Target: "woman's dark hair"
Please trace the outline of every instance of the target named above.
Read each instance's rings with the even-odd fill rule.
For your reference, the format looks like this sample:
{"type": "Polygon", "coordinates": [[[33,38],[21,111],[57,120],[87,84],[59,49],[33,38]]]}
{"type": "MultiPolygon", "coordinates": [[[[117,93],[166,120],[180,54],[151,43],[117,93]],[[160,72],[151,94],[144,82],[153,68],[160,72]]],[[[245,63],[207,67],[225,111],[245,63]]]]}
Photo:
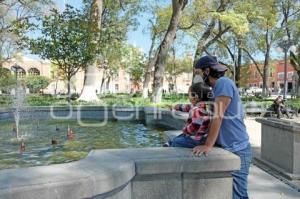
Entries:
{"type": "Polygon", "coordinates": [[[199,100],[204,101],[209,101],[211,95],[211,91],[210,87],[206,86],[204,83],[200,82],[197,83],[193,84],[192,84],[190,88],[190,92],[197,95],[199,99],[199,100]]]}

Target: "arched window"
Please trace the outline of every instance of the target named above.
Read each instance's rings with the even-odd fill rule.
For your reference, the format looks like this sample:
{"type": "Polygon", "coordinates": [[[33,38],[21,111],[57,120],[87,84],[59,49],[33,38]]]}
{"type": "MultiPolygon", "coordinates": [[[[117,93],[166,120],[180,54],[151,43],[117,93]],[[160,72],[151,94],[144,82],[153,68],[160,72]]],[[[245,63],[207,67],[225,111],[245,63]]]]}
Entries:
{"type": "Polygon", "coordinates": [[[26,72],[22,67],[18,65],[15,65],[11,67],[11,69],[17,76],[17,78],[24,78],[26,74],[26,72]]]}
{"type": "Polygon", "coordinates": [[[29,75],[38,76],[40,75],[40,71],[36,68],[30,68],[28,71],[29,75]]]}

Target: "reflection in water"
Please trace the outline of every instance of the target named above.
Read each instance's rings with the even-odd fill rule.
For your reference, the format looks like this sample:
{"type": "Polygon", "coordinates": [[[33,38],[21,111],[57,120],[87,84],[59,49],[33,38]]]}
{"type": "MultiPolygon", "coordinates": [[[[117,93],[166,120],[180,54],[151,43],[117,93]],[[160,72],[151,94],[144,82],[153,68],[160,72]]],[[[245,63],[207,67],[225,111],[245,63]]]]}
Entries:
{"type": "MultiPolygon", "coordinates": [[[[44,165],[68,162],[80,159],[86,156],[90,150],[95,149],[122,148],[143,147],[151,147],[160,146],[163,141],[162,131],[157,129],[152,129],[144,126],[143,124],[130,122],[108,122],[107,126],[99,127],[80,127],[76,121],[34,121],[30,122],[21,120],[20,131],[24,132],[22,139],[24,143],[22,145],[19,140],[12,136],[12,123],[0,123],[0,169],[24,167],[39,165],[44,165]],[[75,134],[74,139],[68,139],[68,124],[75,134]]],[[[86,122],[95,123],[95,121],[84,121],[86,122]]]]}

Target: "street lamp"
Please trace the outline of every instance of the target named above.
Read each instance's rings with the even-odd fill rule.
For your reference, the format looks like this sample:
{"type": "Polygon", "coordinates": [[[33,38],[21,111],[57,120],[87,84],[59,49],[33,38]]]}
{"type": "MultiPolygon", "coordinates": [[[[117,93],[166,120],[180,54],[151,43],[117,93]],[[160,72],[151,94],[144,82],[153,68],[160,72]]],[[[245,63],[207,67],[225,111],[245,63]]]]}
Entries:
{"type": "Polygon", "coordinates": [[[15,74],[15,77],[17,81],[18,79],[18,72],[21,71],[22,71],[22,67],[21,67],[16,64],[11,67],[11,72],[12,70],[15,74]]]}
{"type": "Polygon", "coordinates": [[[282,40],[278,43],[278,45],[282,50],[283,48],[284,54],[284,88],[283,99],[286,99],[287,89],[287,54],[290,48],[293,44],[291,40],[290,40],[288,36],[284,36],[282,40]]]}

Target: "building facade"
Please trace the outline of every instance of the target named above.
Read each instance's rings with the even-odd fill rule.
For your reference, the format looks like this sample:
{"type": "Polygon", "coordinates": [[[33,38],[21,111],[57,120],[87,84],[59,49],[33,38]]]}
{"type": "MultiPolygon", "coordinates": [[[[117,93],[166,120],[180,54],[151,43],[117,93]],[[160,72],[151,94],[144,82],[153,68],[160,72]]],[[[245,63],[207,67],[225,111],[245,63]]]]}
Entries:
{"type": "MultiPolygon", "coordinates": [[[[284,86],[284,61],[282,60],[274,60],[276,61],[271,61],[269,65],[269,72],[268,70],[269,76],[267,82],[269,88],[274,92],[280,92],[283,90],[284,86]]],[[[246,71],[247,75],[246,76],[242,73],[241,77],[246,83],[246,87],[250,88],[251,87],[257,87],[262,88],[263,86],[263,80],[256,67],[254,64],[252,64],[246,67],[246,71]]],[[[293,67],[288,63],[287,66],[287,92],[290,93],[294,92],[296,87],[298,77],[297,73],[293,67]]],[[[262,73],[263,71],[263,67],[261,64],[259,67],[261,71],[262,73]]]]}
{"type": "MultiPolygon", "coordinates": [[[[43,93],[48,94],[63,94],[67,92],[67,84],[65,80],[60,79],[53,73],[51,69],[51,65],[50,61],[44,60],[38,60],[26,57],[23,57],[19,59],[12,59],[4,63],[2,66],[13,73],[17,73],[16,75],[20,78],[26,77],[28,75],[39,75],[47,77],[51,80],[50,84],[47,88],[43,90],[43,93]]],[[[94,74],[96,77],[95,85],[94,86],[97,93],[125,93],[140,92],[142,88],[142,80],[138,85],[132,81],[129,73],[124,68],[120,68],[117,73],[108,77],[107,73],[102,69],[98,69],[94,74]]],[[[190,73],[184,73],[177,76],[176,81],[176,86],[171,84],[166,77],[164,78],[163,89],[164,91],[169,92],[187,93],[188,88],[192,81],[192,72],[190,73]]],[[[71,80],[71,92],[80,94],[83,87],[84,79],[84,71],[79,71],[71,80]]],[[[152,86],[152,82],[150,82],[148,86],[151,92],[152,86]]]]}

